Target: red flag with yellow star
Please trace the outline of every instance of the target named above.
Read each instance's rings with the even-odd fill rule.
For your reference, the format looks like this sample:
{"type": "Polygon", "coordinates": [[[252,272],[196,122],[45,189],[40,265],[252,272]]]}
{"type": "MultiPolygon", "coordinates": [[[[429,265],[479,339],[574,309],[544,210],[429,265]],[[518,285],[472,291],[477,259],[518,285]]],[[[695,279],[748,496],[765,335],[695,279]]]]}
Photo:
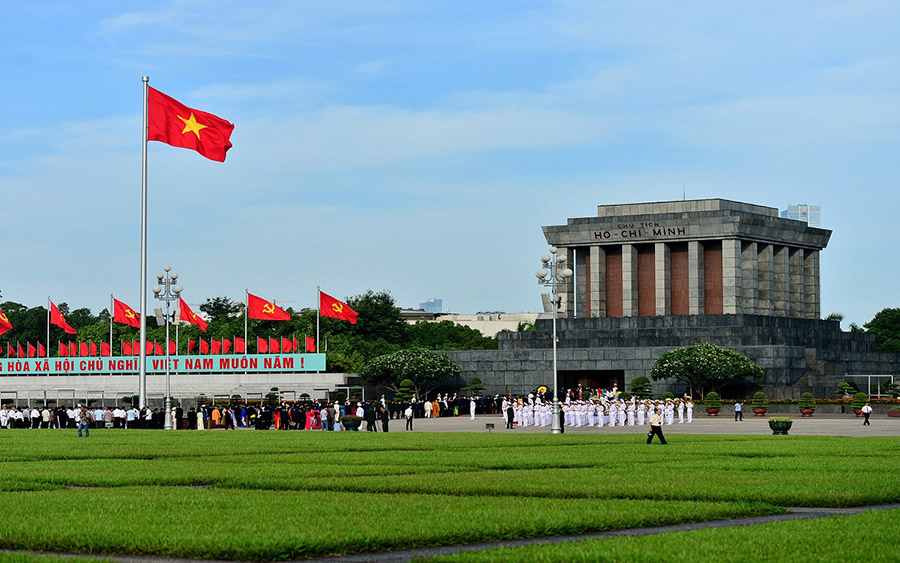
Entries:
{"type": "Polygon", "coordinates": [[[230,136],[234,128],[233,124],[212,114],[187,107],[176,100],[148,86],[148,140],[160,141],[173,146],[194,150],[209,159],[224,162],[227,151],[232,147],[230,136]]]}
{"type": "Polygon", "coordinates": [[[114,298],[113,297],[114,313],[113,322],[129,325],[136,328],[140,328],[140,318],[131,308],[124,303],[114,298]]]}
{"type": "Polygon", "coordinates": [[[355,311],[346,304],[323,292],[320,292],[320,312],[321,316],[329,317],[348,321],[352,324],[357,323],[357,312],[355,311]]]}
{"type": "Polygon", "coordinates": [[[186,321],[199,327],[201,331],[206,332],[208,324],[200,317],[193,312],[183,298],[180,298],[180,316],[179,320],[186,321]]]}
{"type": "Polygon", "coordinates": [[[14,328],[2,311],[0,311],[0,335],[14,328]]]}

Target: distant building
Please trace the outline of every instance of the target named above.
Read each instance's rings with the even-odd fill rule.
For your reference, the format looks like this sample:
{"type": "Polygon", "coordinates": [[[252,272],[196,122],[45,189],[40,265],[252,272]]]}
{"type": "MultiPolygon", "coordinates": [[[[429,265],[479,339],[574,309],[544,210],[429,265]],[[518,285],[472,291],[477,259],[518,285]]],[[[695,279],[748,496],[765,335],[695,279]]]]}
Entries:
{"type": "Polygon", "coordinates": [[[422,303],[419,304],[419,307],[426,312],[433,313],[441,313],[443,309],[442,299],[438,298],[431,298],[422,303]]]}
{"type": "Polygon", "coordinates": [[[517,331],[520,325],[533,325],[539,317],[538,313],[518,313],[486,312],[471,314],[441,313],[432,313],[419,309],[401,309],[401,316],[409,324],[415,324],[419,322],[437,322],[448,321],[480,331],[485,337],[496,337],[502,330],[517,331]]]}
{"type": "Polygon", "coordinates": [[[819,205],[797,204],[789,204],[788,208],[780,212],[780,217],[783,218],[806,222],[810,227],[821,228],[821,208],[819,205]]]}

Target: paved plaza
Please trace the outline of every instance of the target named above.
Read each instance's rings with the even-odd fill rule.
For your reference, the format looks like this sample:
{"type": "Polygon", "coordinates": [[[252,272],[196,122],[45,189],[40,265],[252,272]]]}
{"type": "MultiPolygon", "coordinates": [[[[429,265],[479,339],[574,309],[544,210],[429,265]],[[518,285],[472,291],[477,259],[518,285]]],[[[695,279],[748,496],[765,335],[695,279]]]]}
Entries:
{"type": "MultiPolygon", "coordinates": [[[[790,435],[817,436],[900,436],[900,418],[890,418],[885,415],[870,418],[871,426],[862,426],[863,419],[850,415],[816,416],[804,419],[799,413],[795,415],[778,414],[772,416],[790,416],[793,420],[790,435]]],[[[694,417],[693,422],[680,424],[676,421],[673,425],[663,426],[665,436],[684,434],[771,435],[768,425],[768,417],[745,416],[744,421],[735,423],[731,412],[713,418],[703,413],[694,417]]],[[[486,424],[493,423],[493,433],[550,433],[550,427],[529,427],[507,430],[505,422],[499,415],[477,415],[474,421],[467,416],[447,417],[432,419],[414,419],[414,430],[424,432],[487,432],[486,424]]],[[[603,427],[567,427],[564,432],[575,434],[634,434],[644,439],[648,427],[629,426],[603,427]]],[[[389,431],[404,431],[404,420],[392,420],[389,431]]]]}

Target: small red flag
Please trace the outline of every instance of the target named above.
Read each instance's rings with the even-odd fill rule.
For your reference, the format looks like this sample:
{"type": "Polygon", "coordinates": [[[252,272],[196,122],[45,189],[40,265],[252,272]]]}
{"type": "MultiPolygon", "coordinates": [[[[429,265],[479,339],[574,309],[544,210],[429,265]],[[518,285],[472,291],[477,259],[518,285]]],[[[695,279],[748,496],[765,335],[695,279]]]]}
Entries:
{"type": "Polygon", "coordinates": [[[338,300],[323,292],[320,292],[320,312],[321,316],[329,317],[348,321],[352,324],[356,324],[358,314],[346,304],[338,300]]]}
{"type": "Polygon", "coordinates": [[[298,353],[300,350],[298,339],[294,335],[292,338],[292,348],[294,352],[294,353],[298,353]]]}
{"type": "Polygon", "coordinates": [[[290,315],[285,311],[274,304],[252,294],[248,294],[248,313],[249,318],[264,320],[283,321],[290,321],[290,315]]]}
{"type": "Polygon", "coordinates": [[[155,355],[160,356],[166,355],[165,354],[165,353],[162,345],[154,342],[155,350],[155,355]]]}
{"type": "Polygon", "coordinates": [[[68,346],[69,348],[69,356],[72,357],[77,357],[78,355],[78,351],[76,342],[69,342],[68,346]]]}
{"type": "Polygon", "coordinates": [[[316,346],[315,339],[312,337],[308,337],[307,335],[306,340],[306,352],[311,353],[315,353],[316,351],[316,346]]]}
{"type": "Polygon", "coordinates": [[[101,344],[101,356],[106,357],[111,357],[111,348],[109,344],[105,342],[101,344]]]}
{"type": "Polygon", "coordinates": [[[279,339],[275,338],[270,338],[269,343],[269,352],[277,354],[280,353],[279,339]]]}
{"type": "Polygon", "coordinates": [[[189,339],[188,348],[188,355],[193,354],[194,350],[196,346],[196,341],[190,340],[189,339]]]}
{"type": "Polygon", "coordinates": [[[267,339],[263,339],[258,337],[257,340],[257,353],[264,354],[269,352],[268,341],[267,339]]]}
{"type": "Polygon", "coordinates": [[[140,319],[133,309],[117,299],[113,298],[114,310],[114,314],[113,321],[117,323],[125,324],[136,328],[140,328],[140,319]]]}
{"type": "Polygon", "coordinates": [[[200,354],[209,354],[209,344],[201,338],[199,342],[200,342],[200,354]]]}
{"type": "Polygon", "coordinates": [[[47,353],[47,351],[43,344],[39,342],[38,345],[38,356],[41,357],[49,357],[47,353]]]}
{"type": "Polygon", "coordinates": [[[78,346],[79,346],[79,356],[84,357],[90,356],[89,352],[89,348],[87,343],[85,342],[80,342],[78,346]]]}
{"type": "Polygon", "coordinates": [[[141,348],[140,346],[140,342],[138,341],[132,341],[132,356],[136,356],[140,355],[141,348]]]}
{"type": "Polygon", "coordinates": [[[96,343],[92,342],[89,343],[90,352],[90,356],[95,357],[98,355],[98,351],[96,343]]]}
{"type": "Polygon", "coordinates": [[[211,354],[216,355],[220,354],[221,352],[221,341],[215,339],[211,339],[210,341],[211,349],[211,354]]]}
{"type": "Polygon", "coordinates": [[[232,347],[232,342],[228,339],[222,339],[222,354],[226,354],[230,351],[232,347]]]}
{"type": "Polygon", "coordinates": [[[200,317],[193,312],[183,298],[180,298],[180,320],[186,321],[199,327],[201,331],[206,332],[208,324],[200,317]]]}
{"type": "Polygon", "coordinates": [[[32,358],[30,357],[35,357],[37,351],[34,345],[33,346],[30,342],[28,343],[27,344],[27,357],[32,358]]]}
{"type": "Polygon", "coordinates": [[[209,159],[224,162],[227,151],[232,147],[230,136],[234,128],[233,124],[212,114],[188,107],[153,88],[148,86],[148,140],[160,141],[173,146],[194,150],[209,159]]]}
{"type": "Polygon", "coordinates": [[[26,355],[23,348],[20,343],[17,343],[17,357],[22,358],[26,357],[26,355]]]}
{"type": "Polygon", "coordinates": [[[153,342],[151,341],[146,341],[145,343],[145,347],[146,351],[145,355],[149,356],[155,354],[155,346],[153,342]]]}
{"type": "Polygon", "coordinates": [[[14,328],[8,319],[2,311],[0,311],[0,335],[14,328]]]}
{"type": "Polygon", "coordinates": [[[246,353],[246,344],[244,339],[239,337],[235,337],[234,341],[235,353],[242,354],[246,353]]]}
{"type": "Polygon", "coordinates": [[[69,325],[66,321],[64,317],[60,312],[56,305],[51,302],[51,314],[50,323],[61,328],[68,334],[77,334],[77,331],[69,325]]]}
{"type": "Polygon", "coordinates": [[[122,348],[122,355],[125,356],[132,356],[133,354],[132,347],[132,343],[131,343],[123,341],[121,342],[122,348]]]}
{"type": "Polygon", "coordinates": [[[281,341],[281,351],[284,355],[292,352],[292,345],[290,340],[282,336],[281,341]]]}
{"type": "Polygon", "coordinates": [[[169,355],[175,355],[177,354],[177,350],[175,342],[171,341],[168,341],[168,351],[169,355]]]}
{"type": "Polygon", "coordinates": [[[10,343],[8,343],[7,346],[7,356],[8,358],[12,358],[16,357],[15,349],[12,347],[10,343]]]}

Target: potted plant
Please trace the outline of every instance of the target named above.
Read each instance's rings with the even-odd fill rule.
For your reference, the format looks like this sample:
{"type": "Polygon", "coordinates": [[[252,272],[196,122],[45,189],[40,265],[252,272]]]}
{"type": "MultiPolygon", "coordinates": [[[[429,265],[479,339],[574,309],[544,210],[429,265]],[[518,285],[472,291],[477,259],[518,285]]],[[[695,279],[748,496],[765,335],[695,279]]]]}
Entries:
{"type": "Polygon", "coordinates": [[[863,417],[862,408],[868,400],[867,394],[863,392],[857,392],[853,397],[852,408],[855,413],[857,417],[863,417]]]}
{"type": "Polygon", "coordinates": [[[769,402],[766,394],[762,391],[759,391],[754,394],[751,404],[752,410],[755,416],[764,416],[768,409],[769,402]]]}
{"type": "Polygon", "coordinates": [[[358,431],[363,419],[361,417],[354,415],[343,415],[340,420],[343,428],[348,431],[358,431]]]}
{"type": "Polygon", "coordinates": [[[792,425],[792,418],[788,417],[770,417],[768,421],[769,426],[773,433],[773,435],[787,435],[792,425]]]}
{"type": "Polygon", "coordinates": [[[801,395],[798,406],[803,417],[812,417],[815,410],[815,405],[816,405],[814,396],[810,392],[806,392],[801,395]]]}
{"type": "Polygon", "coordinates": [[[900,418],[900,409],[892,409],[887,412],[888,417],[896,417],[900,418]]]}
{"type": "Polygon", "coordinates": [[[709,416],[718,416],[722,403],[718,393],[714,392],[709,392],[706,396],[704,403],[706,411],[709,416]]]}

